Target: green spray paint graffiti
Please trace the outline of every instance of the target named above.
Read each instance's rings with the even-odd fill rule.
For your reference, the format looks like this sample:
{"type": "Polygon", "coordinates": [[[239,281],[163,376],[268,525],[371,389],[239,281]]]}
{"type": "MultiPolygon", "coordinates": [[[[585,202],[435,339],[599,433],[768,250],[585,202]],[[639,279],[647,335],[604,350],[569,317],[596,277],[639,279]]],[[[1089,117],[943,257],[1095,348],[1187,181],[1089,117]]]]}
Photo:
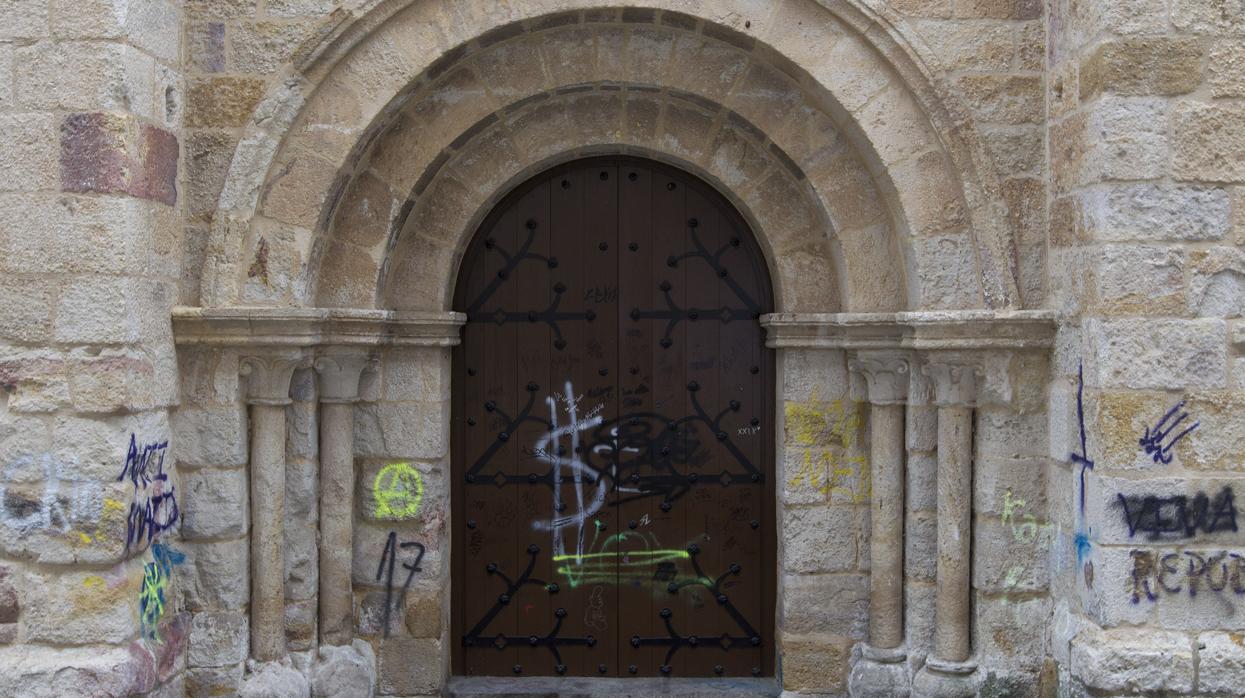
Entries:
{"type": "Polygon", "coordinates": [[[376,476],[373,483],[373,496],[375,503],[375,517],[384,520],[401,520],[416,517],[423,497],[424,487],[421,474],[408,463],[400,462],[387,465],[376,476]]]}
{"type": "Polygon", "coordinates": [[[139,600],[140,606],[140,619],[144,638],[156,644],[162,644],[158,629],[158,624],[166,609],[168,585],[171,578],[172,567],[182,563],[185,559],[184,554],[158,543],[152,545],[153,561],[145,565],[139,600]]]}
{"type": "Polygon", "coordinates": [[[571,589],[586,584],[632,584],[637,586],[656,581],[664,582],[680,587],[691,585],[713,586],[713,579],[684,573],[681,568],[691,558],[688,550],[662,549],[652,533],[623,532],[600,538],[598,525],[589,551],[580,555],[566,554],[552,556],[557,572],[565,577],[571,589]]]}

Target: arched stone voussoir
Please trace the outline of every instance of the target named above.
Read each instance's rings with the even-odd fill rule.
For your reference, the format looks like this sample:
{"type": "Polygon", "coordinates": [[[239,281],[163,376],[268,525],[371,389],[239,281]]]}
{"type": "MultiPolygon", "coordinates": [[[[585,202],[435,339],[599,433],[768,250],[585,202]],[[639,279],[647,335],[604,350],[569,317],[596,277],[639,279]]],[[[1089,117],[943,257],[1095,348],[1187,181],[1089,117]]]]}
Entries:
{"type": "MultiPolygon", "coordinates": [[[[610,83],[572,88],[521,104],[489,122],[458,148],[437,161],[438,170],[413,190],[406,219],[395,223],[395,241],[390,243],[389,267],[377,290],[378,304],[389,309],[425,309],[449,302],[456,264],[430,271],[427,259],[458,259],[482,219],[509,190],[538,171],[578,157],[597,154],[636,154],[672,164],[699,176],[722,192],[751,225],[770,263],[778,307],[791,311],[841,311],[843,294],[833,248],[833,232],[821,202],[806,179],[792,171],[789,158],[781,157],[758,129],[722,107],[683,93],[610,83]],[[490,158],[495,150],[510,154],[500,159],[490,158]],[[786,256],[800,263],[783,266],[786,256]],[[782,270],[800,271],[797,278],[782,270]]],[[[340,285],[321,285],[320,303],[340,303],[340,285]]],[[[324,279],[336,278],[332,257],[325,257],[324,279]]],[[[894,262],[882,255],[872,260],[855,260],[870,265],[894,262]]],[[[886,304],[902,303],[898,289],[894,289],[886,304]]]]}
{"type": "MultiPolygon", "coordinates": [[[[835,139],[852,143],[858,159],[880,183],[926,150],[942,151],[941,161],[951,165],[970,243],[968,259],[985,303],[996,307],[1016,304],[1009,223],[985,220],[1003,210],[989,198],[997,194],[990,167],[963,111],[925,72],[921,46],[902,34],[896,22],[860,0],[648,0],[622,8],[605,0],[533,0],[483,3],[436,0],[374,0],[336,18],[321,45],[304,49],[292,73],[305,100],[291,126],[266,127],[246,161],[231,168],[226,192],[263,180],[257,211],[301,228],[313,221],[316,242],[307,259],[329,259],[327,228],[347,182],[373,164],[374,145],[399,122],[420,91],[460,69],[459,78],[480,83],[480,94],[467,101],[476,112],[407,122],[404,127],[430,135],[427,146],[441,152],[450,133],[433,129],[481,122],[480,114],[498,114],[528,89],[556,90],[572,80],[638,81],[699,92],[753,123],[764,124],[767,147],[786,157],[789,172],[812,172],[832,148],[803,147],[796,123],[812,104],[834,125],[835,139]],[[287,176],[292,156],[311,151],[328,167],[314,174],[321,183],[332,170],[331,184],[316,191],[320,212],[300,211],[295,222],[266,210],[268,197],[293,199],[280,188],[298,183],[287,176]],[[780,96],[803,95],[785,114],[764,114],[765,100],[754,99],[781,82],[780,96]],[[495,52],[537,33],[558,38],[537,52],[512,51],[509,63],[495,52]],[[525,54],[527,68],[506,81],[501,72],[525,54]],[[482,57],[494,48],[492,64],[482,57]]],[[[217,219],[230,222],[213,230],[213,264],[223,272],[207,275],[202,297],[216,304],[239,298],[247,256],[256,239],[246,228],[253,213],[244,205],[218,211],[217,219]]],[[[947,212],[918,210],[932,198],[890,185],[895,196],[884,202],[897,235],[915,235],[947,212]]],[[[662,130],[669,142],[653,151],[707,168],[709,161],[695,162],[694,153],[715,149],[717,132],[696,143],[697,128],[662,130]]],[[[903,305],[931,294],[915,286],[923,280],[901,274],[903,305]]],[[[892,246],[893,262],[906,269],[917,266],[901,257],[917,249],[911,239],[892,246]]],[[[847,189],[821,186],[811,180],[828,222],[837,222],[825,193],[847,189]]],[[[318,302],[334,295],[326,277],[306,299],[318,302]]],[[[524,161],[536,161],[512,133],[509,141],[524,161]]],[[[627,145],[628,126],[612,139],[613,148],[627,145]]],[[[851,294],[841,293],[835,302],[856,310],[851,294]]],[[[547,145],[542,156],[551,162],[563,151],[547,145]]],[[[715,182],[728,184],[732,174],[722,169],[715,182]]],[[[648,115],[626,113],[629,122],[648,115]]]]}

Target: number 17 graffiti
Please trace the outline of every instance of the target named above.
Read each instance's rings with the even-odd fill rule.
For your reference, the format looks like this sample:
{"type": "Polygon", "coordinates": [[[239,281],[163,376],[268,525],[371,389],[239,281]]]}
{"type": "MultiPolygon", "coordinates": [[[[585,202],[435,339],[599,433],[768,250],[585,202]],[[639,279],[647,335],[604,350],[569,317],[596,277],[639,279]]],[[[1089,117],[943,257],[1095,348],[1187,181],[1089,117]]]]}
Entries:
{"type": "Polygon", "coordinates": [[[396,532],[390,531],[387,541],[377,572],[376,581],[380,582],[382,578],[386,579],[385,586],[386,590],[383,623],[385,637],[389,637],[391,611],[394,607],[392,600],[394,572],[398,549],[418,548],[418,552],[413,563],[402,563],[402,567],[408,570],[408,574],[399,594],[396,606],[401,609],[404,604],[405,595],[413,579],[414,573],[422,570],[419,566],[426,551],[425,546],[416,542],[406,542],[398,544],[396,538],[396,532]]]}

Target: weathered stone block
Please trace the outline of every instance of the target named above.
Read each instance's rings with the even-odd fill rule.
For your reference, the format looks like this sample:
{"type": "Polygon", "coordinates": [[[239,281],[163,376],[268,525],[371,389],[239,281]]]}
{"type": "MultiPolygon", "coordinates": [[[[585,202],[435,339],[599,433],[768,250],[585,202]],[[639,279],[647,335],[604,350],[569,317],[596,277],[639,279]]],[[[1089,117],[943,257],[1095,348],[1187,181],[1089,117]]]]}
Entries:
{"type": "Polygon", "coordinates": [[[284,626],[284,632],[287,646],[291,652],[303,652],[315,649],[317,642],[318,628],[317,624],[318,612],[317,603],[314,598],[310,600],[286,601],[283,618],[284,626]]]}
{"type": "Polygon", "coordinates": [[[1102,96],[1091,108],[1088,124],[1088,141],[1084,143],[1085,169],[1090,177],[1125,180],[1150,179],[1165,176],[1168,168],[1167,99],[1153,97],[1123,97],[1110,94],[1102,96]]]}
{"type": "Polygon", "coordinates": [[[917,238],[912,239],[912,247],[917,266],[922,310],[960,309],[978,306],[980,302],[980,289],[977,281],[979,277],[971,250],[973,246],[970,236],[963,234],[948,234],[917,238]]]}
{"type": "Polygon", "coordinates": [[[228,38],[229,48],[229,72],[259,75],[273,75],[285,64],[293,60],[300,45],[314,30],[307,23],[284,23],[261,21],[257,22],[240,22],[231,28],[228,38]]]}
{"type": "MultiPolygon", "coordinates": [[[[1045,652],[1045,634],[1035,630],[1048,624],[1050,616],[1050,600],[1046,598],[1011,599],[978,597],[975,607],[974,622],[974,636],[980,639],[979,655],[981,663],[991,669],[1017,668],[1035,672],[1040,668],[1045,652]]],[[[1017,695],[1006,693],[997,695],[1017,695]]]]}
{"type": "Polygon", "coordinates": [[[1168,390],[1182,388],[1210,388],[1225,387],[1227,382],[1226,325],[1223,320],[1202,319],[1198,320],[1153,320],[1144,324],[1129,320],[1093,320],[1086,323],[1085,330],[1088,353],[1085,372],[1087,385],[1095,387],[1168,390]]]}
{"type": "Polygon", "coordinates": [[[1222,239],[1229,232],[1231,207],[1228,192],[1222,188],[1187,185],[1138,184],[1118,186],[1088,196],[1083,202],[1085,233],[1092,239],[1103,241],[1194,241],[1222,239]]]}
{"type": "Polygon", "coordinates": [[[850,654],[851,639],[831,634],[812,634],[806,635],[782,634],[779,651],[783,659],[782,683],[785,690],[808,694],[840,694],[845,690],[850,654]]]}
{"type": "Polygon", "coordinates": [[[1182,38],[1149,37],[1123,39],[1104,42],[1080,64],[1080,93],[1082,101],[1087,101],[1106,91],[1127,95],[1174,95],[1188,93],[1201,83],[1203,51],[1200,41],[1182,38]]]}
{"type": "Polygon", "coordinates": [[[18,189],[23,190],[52,189],[56,187],[56,138],[55,123],[51,114],[40,113],[0,114],[0,130],[7,135],[0,145],[0,168],[9,174],[0,185],[0,190],[18,189]]]}
{"type": "Polygon", "coordinates": [[[1238,35],[1245,34],[1245,10],[1238,3],[1200,0],[1174,0],[1170,7],[1171,24],[1179,31],[1197,34],[1217,34],[1238,35]]]}
{"type": "Polygon", "coordinates": [[[440,641],[427,639],[404,639],[391,637],[382,643],[378,658],[379,688],[381,694],[405,695],[410,694],[434,694],[442,684],[443,672],[441,655],[442,649],[440,641]]]}
{"type": "Polygon", "coordinates": [[[868,576],[856,574],[833,574],[829,575],[785,575],[783,579],[783,631],[798,634],[828,632],[858,640],[866,639],[868,626],[868,576]]]}
{"type": "Polygon", "coordinates": [[[1208,81],[1213,97],[1245,97],[1245,44],[1238,40],[1221,40],[1212,46],[1208,63],[1208,81]]]}
{"type": "Polygon", "coordinates": [[[22,620],[27,641],[72,645],[127,642],[139,632],[139,593],[143,577],[141,561],[134,561],[104,575],[87,572],[64,573],[28,571],[22,583],[23,591],[22,620]]]}
{"type": "Polygon", "coordinates": [[[1245,182],[1245,106],[1230,104],[1208,104],[1191,101],[1182,101],[1176,105],[1173,113],[1172,138],[1173,152],[1172,167],[1173,175],[1178,179],[1219,181],[1224,182],[1245,182]]]}
{"type": "Polygon", "coordinates": [[[217,667],[230,668],[246,660],[249,652],[249,618],[246,614],[238,612],[202,612],[194,614],[191,623],[188,662],[191,667],[217,667]]]}
{"type": "Polygon", "coordinates": [[[189,405],[183,406],[171,413],[171,423],[173,430],[173,444],[179,464],[191,466],[207,466],[240,467],[247,464],[248,424],[245,404],[198,407],[189,405]]]}
{"type": "Polygon", "coordinates": [[[442,617],[446,604],[444,597],[438,590],[428,590],[420,588],[412,588],[408,593],[405,599],[405,624],[408,632],[415,638],[421,638],[440,639],[442,626],[442,617]]]}
{"type": "Polygon", "coordinates": [[[904,574],[908,579],[932,582],[936,579],[937,549],[937,518],[931,513],[908,514],[906,519],[904,533],[904,574]]]}
{"type": "Polygon", "coordinates": [[[853,515],[853,507],[845,505],[827,505],[799,508],[789,507],[784,514],[782,528],[784,570],[799,573],[847,571],[855,568],[857,555],[856,544],[856,521],[853,515]]]}
{"type": "Polygon", "coordinates": [[[1044,592],[1049,586],[1048,561],[1053,529],[1042,517],[1033,520],[1012,518],[1005,522],[978,516],[973,526],[973,588],[989,593],[998,592],[1044,592]]]}
{"type": "Polygon", "coordinates": [[[248,529],[249,517],[248,504],[249,500],[248,483],[245,470],[184,470],[180,474],[182,496],[179,501],[183,517],[182,524],[182,535],[189,539],[232,538],[244,535],[248,529]]]}
{"type": "Polygon", "coordinates": [[[1072,641],[1071,666],[1073,675],[1091,689],[1105,691],[1139,692],[1148,691],[1170,691],[1188,693],[1193,690],[1194,660],[1191,642],[1186,634],[1128,628],[1116,631],[1098,632],[1086,631],[1072,641]]]}
{"type": "Polygon", "coordinates": [[[967,75],[956,80],[956,85],[981,122],[1011,124],[1040,123],[1044,117],[1044,92],[1041,78],[1028,76],[1004,75],[967,75]]]}
{"type": "Polygon", "coordinates": [[[186,695],[190,698],[207,698],[213,696],[222,696],[235,694],[242,681],[243,673],[243,663],[230,666],[207,668],[197,668],[193,666],[186,671],[186,695]]]}
{"type": "Polygon", "coordinates": [[[243,609],[247,604],[250,589],[248,541],[244,540],[192,543],[186,545],[187,569],[194,571],[184,588],[187,609],[191,611],[218,611],[243,609]]]}
{"type": "Polygon", "coordinates": [[[370,644],[356,638],[349,647],[320,647],[317,659],[310,672],[311,694],[314,698],[333,698],[337,696],[357,696],[361,698],[370,698],[374,695],[376,680],[376,657],[370,644]]]}
{"type": "Polygon", "coordinates": [[[1091,273],[1095,281],[1097,300],[1092,309],[1103,315],[1133,315],[1138,314],[1181,315],[1186,307],[1184,254],[1179,250],[1166,247],[1133,245],[1103,245],[1098,251],[1091,273]]]}
{"type": "Polygon", "coordinates": [[[1189,310],[1200,316],[1219,317],[1239,317],[1245,314],[1245,250],[1235,247],[1220,246],[1201,251],[1195,251],[1190,256],[1192,271],[1188,293],[1189,310]]]}
{"type": "Polygon", "coordinates": [[[193,128],[206,127],[237,127],[245,125],[255,107],[263,96],[264,82],[257,77],[202,77],[190,85],[187,97],[186,126],[193,128]]]}
{"type": "Polygon", "coordinates": [[[1200,692],[1230,694],[1239,690],[1245,683],[1245,651],[1239,634],[1214,632],[1198,634],[1198,688],[1200,692]]]}

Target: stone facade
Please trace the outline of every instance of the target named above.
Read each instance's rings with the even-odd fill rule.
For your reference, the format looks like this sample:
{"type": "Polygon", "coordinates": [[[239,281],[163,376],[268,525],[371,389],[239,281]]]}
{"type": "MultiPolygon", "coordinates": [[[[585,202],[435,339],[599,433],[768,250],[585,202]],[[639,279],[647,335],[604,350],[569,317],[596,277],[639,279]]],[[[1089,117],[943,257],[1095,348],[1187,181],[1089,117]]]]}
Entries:
{"type": "MultiPolygon", "coordinates": [[[[514,187],[545,168],[594,154],[629,154],[666,162],[712,183],[748,222],[768,261],[777,312],[761,319],[778,360],[776,680],[744,686],[747,695],[1239,696],[1245,675],[1238,610],[1245,601],[1245,549],[1234,497],[1245,441],[1245,3],[1218,0],[0,0],[0,399],[0,696],[432,695],[478,691],[451,678],[451,352],[463,319],[451,299],[464,249],[484,217],[514,187]],[[420,543],[424,552],[396,609],[392,584],[375,572],[393,541],[420,543]],[[393,501],[394,478],[420,482],[418,505],[393,501]]],[[[576,690],[635,691],[601,683],[576,690]]]]}

